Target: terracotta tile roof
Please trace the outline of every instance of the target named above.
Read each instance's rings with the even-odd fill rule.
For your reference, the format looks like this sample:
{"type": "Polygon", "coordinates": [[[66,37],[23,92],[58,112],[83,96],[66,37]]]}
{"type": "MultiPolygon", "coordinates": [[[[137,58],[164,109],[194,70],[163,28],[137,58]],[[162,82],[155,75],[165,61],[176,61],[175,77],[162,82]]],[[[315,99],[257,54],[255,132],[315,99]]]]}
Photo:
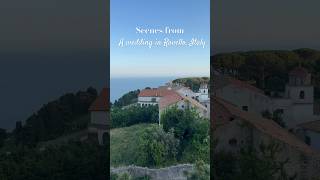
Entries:
{"type": "Polygon", "coordinates": [[[108,111],[109,109],[109,88],[103,88],[100,94],[91,105],[89,109],[89,111],[108,111]]]}
{"type": "Polygon", "coordinates": [[[264,95],[264,94],[263,90],[260,89],[243,81],[238,80],[228,76],[216,76],[213,78],[213,82],[214,90],[220,89],[226,86],[231,85],[238,88],[245,89],[264,95]]]}
{"type": "Polygon", "coordinates": [[[153,89],[145,89],[141,90],[138,96],[141,97],[162,97],[170,94],[174,91],[170,90],[169,90],[165,88],[155,88],[153,89]]]}
{"type": "Polygon", "coordinates": [[[168,93],[167,95],[162,97],[159,101],[159,108],[161,109],[165,108],[170,105],[174,104],[184,99],[182,98],[184,97],[182,97],[177,93],[173,91],[171,91],[169,95],[168,93]]]}
{"type": "Polygon", "coordinates": [[[203,110],[207,110],[207,108],[197,101],[196,100],[189,97],[184,97],[182,98],[188,101],[193,105],[203,110]]]}
{"type": "Polygon", "coordinates": [[[289,75],[294,76],[302,77],[306,77],[308,74],[308,70],[302,67],[297,67],[295,68],[289,72],[289,75]]]}
{"type": "Polygon", "coordinates": [[[224,120],[219,119],[215,114],[212,119],[212,122],[214,125],[216,120],[221,122],[217,122],[215,127],[217,128],[219,124],[226,124],[228,120],[230,123],[230,118],[236,118],[249,123],[256,129],[265,134],[294,148],[302,152],[309,154],[314,154],[317,152],[311,148],[292,134],[290,134],[287,130],[283,128],[273,121],[254,114],[243,111],[235,106],[225,101],[218,98],[213,98],[213,106],[216,111],[223,110],[225,112],[216,112],[217,116],[218,115],[224,114],[224,120]]]}
{"type": "Polygon", "coordinates": [[[299,124],[298,126],[304,129],[320,133],[320,120],[315,120],[317,121],[312,121],[299,124]]]}

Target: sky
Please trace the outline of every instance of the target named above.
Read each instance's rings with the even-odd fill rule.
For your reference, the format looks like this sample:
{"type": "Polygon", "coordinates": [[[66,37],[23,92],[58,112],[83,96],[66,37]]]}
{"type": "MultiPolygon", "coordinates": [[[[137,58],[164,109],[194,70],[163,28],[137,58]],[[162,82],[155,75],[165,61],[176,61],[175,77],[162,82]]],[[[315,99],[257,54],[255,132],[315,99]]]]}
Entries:
{"type": "Polygon", "coordinates": [[[108,8],[105,0],[92,1],[82,0],[0,0],[0,7],[0,107],[0,128],[11,130],[15,127],[15,122],[25,120],[45,104],[55,99],[68,92],[75,92],[79,90],[86,90],[90,85],[99,90],[106,85],[109,78],[109,70],[107,60],[107,25],[108,8]]]}
{"type": "Polygon", "coordinates": [[[111,78],[122,77],[137,77],[192,76],[205,76],[209,75],[210,55],[210,0],[167,0],[111,0],[111,25],[110,35],[111,40],[110,44],[111,50],[110,58],[111,74],[111,78]],[[140,39],[151,40],[157,39],[162,40],[166,37],[170,39],[185,39],[187,42],[193,38],[203,39],[206,43],[205,47],[163,47],[157,47],[149,48],[144,46],[118,47],[119,39],[132,40],[140,39]],[[166,27],[175,28],[180,28],[184,29],[184,34],[167,35],[163,34],[154,34],[142,35],[136,32],[136,28],[154,29],[158,28],[163,29],[166,27]]]}
{"type": "Polygon", "coordinates": [[[211,51],[212,54],[227,52],[239,51],[280,49],[284,50],[288,50],[300,48],[311,48],[320,50],[320,25],[319,21],[320,13],[319,9],[320,5],[320,0],[214,0],[212,4],[213,35],[210,37],[213,44],[211,51]]]}

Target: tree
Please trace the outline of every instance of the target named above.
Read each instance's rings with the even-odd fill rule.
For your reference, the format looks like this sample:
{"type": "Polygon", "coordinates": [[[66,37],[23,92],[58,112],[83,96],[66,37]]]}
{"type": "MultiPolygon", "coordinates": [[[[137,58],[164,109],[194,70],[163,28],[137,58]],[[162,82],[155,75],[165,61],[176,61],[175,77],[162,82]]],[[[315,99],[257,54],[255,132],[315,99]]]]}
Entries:
{"type": "Polygon", "coordinates": [[[0,148],[3,146],[5,141],[7,137],[7,134],[5,129],[1,129],[0,127],[0,148]]]}
{"type": "Polygon", "coordinates": [[[156,105],[154,106],[143,107],[137,106],[132,106],[124,108],[114,107],[111,110],[111,122],[112,128],[126,127],[129,126],[136,124],[143,123],[157,123],[158,121],[158,106],[156,105]]]}
{"type": "Polygon", "coordinates": [[[173,107],[166,109],[164,113],[161,116],[161,124],[163,125],[164,131],[168,132],[173,130],[174,136],[180,140],[178,159],[184,159],[189,162],[194,162],[200,159],[206,161],[204,162],[209,162],[210,141],[209,134],[209,120],[201,117],[199,115],[195,109],[188,109],[182,110],[177,108],[177,106],[173,106],[173,107]]]}
{"type": "Polygon", "coordinates": [[[138,164],[142,166],[155,167],[159,167],[167,165],[176,162],[177,149],[179,144],[179,140],[175,138],[173,132],[167,132],[169,133],[164,132],[162,128],[157,126],[150,129],[143,130],[145,131],[140,135],[139,136],[141,137],[138,143],[139,143],[140,147],[139,154],[140,152],[139,158],[140,156],[138,164]]]}

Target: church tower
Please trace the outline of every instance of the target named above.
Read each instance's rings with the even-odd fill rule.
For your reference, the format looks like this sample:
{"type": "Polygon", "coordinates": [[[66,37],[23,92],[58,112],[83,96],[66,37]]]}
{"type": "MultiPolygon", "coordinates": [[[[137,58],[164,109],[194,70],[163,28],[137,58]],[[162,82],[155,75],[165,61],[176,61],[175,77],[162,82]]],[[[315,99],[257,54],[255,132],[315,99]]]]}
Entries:
{"type": "Polygon", "coordinates": [[[288,110],[291,117],[288,126],[294,127],[299,124],[304,122],[313,120],[314,116],[314,88],[312,84],[311,78],[311,74],[305,68],[301,67],[297,67],[295,68],[289,72],[289,81],[287,85],[286,86],[285,98],[289,99],[291,103],[288,110]]]}
{"type": "Polygon", "coordinates": [[[200,93],[199,100],[200,102],[207,101],[209,98],[209,92],[208,85],[206,84],[201,84],[199,90],[199,95],[200,93]]]}

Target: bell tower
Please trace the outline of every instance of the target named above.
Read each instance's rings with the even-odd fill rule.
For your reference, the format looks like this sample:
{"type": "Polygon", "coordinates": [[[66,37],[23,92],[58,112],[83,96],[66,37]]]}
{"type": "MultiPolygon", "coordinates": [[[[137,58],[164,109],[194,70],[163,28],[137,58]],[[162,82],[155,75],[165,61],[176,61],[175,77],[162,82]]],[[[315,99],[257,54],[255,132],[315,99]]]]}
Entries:
{"type": "Polygon", "coordinates": [[[311,75],[306,69],[301,67],[297,67],[290,71],[289,76],[289,82],[286,87],[286,93],[287,97],[291,99],[295,103],[313,103],[314,99],[313,88],[311,81],[311,75]]]}
{"type": "Polygon", "coordinates": [[[285,98],[290,101],[290,105],[289,105],[286,113],[288,117],[288,121],[287,124],[289,128],[295,128],[297,125],[314,119],[314,88],[311,82],[311,74],[304,68],[299,66],[295,68],[289,72],[289,81],[286,87],[285,98]]]}

